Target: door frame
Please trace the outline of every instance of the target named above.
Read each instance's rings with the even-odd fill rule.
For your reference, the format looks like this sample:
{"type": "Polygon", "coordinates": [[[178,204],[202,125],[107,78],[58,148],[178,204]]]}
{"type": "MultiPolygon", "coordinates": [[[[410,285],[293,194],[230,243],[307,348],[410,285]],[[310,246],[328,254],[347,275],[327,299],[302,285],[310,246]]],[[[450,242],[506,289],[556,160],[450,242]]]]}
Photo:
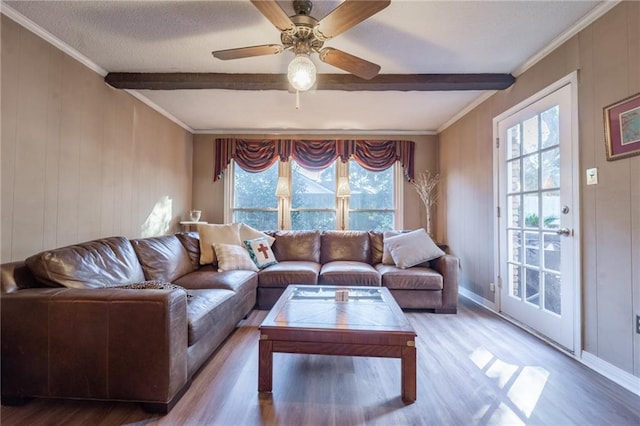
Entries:
{"type": "MultiPolygon", "coordinates": [[[[573,224],[572,251],[574,261],[573,268],[573,320],[574,324],[573,337],[574,348],[573,355],[579,357],[582,350],[582,283],[581,268],[582,264],[581,253],[580,165],[579,150],[578,70],[576,70],[534,94],[493,118],[493,138],[494,144],[493,163],[494,225],[494,282],[498,284],[494,294],[496,312],[501,313],[501,296],[502,280],[500,274],[502,260],[500,256],[501,250],[500,210],[506,213],[506,206],[500,206],[500,189],[499,156],[498,141],[500,137],[498,125],[503,120],[563,87],[569,85],[571,92],[571,152],[572,156],[571,177],[573,188],[573,197],[570,207],[574,213],[573,224]]],[[[567,349],[547,339],[550,343],[564,351],[567,349]]],[[[523,327],[521,323],[511,320],[517,325],[523,327]]],[[[525,326],[528,331],[534,331],[525,326]]]]}

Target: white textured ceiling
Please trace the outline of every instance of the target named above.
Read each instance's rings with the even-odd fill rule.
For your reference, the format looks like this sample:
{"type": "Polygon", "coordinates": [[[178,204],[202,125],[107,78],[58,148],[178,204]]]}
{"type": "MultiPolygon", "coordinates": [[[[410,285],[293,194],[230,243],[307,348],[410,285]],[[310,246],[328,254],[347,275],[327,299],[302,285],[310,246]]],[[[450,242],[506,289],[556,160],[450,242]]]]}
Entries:
{"type": "MultiPolygon", "coordinates": [[[[270,43],[279,43],[279,32],[250,2],[239,1],[2,1],[12,9],[10,16],[25,17],[107,72],[201,72],[224,73],[284,73],[292,55],[289,51],[279,55],[224,61],[213,58],[210,51],[270,43]]],[[[598,1],[392,1],[389,7],[325,44],[356,55],[380,65],[382,74],[469,73],[513,73],[602,3],[598,1]]],[[[341,130],[368,132],[390,131],[424,133],[437,130],[484,94],[479,91],[436,92],[369,92],[313,91],[301,94],[301,109],[295,110],[295,94],[279,91],[183,90],[175,91],[145,91],[139,93],[193,131],[200,132],[320,131],[341,130]]],[[[316,1],[311,15],[319,19],[339,5],[340,1],[316,1]]],[[[314,55],[319,74],[343,72],[321,62],[314,55]]],[[[280,1],[287,14],[293,15],[291,1],[280,1]]]]}

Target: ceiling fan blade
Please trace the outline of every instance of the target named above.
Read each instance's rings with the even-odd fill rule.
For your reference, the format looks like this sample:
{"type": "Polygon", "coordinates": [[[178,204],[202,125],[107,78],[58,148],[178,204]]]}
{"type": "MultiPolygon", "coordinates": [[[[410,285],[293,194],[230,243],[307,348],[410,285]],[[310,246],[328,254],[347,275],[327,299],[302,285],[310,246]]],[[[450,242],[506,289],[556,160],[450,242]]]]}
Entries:
{"type": "Polygon", "coordinates": [[[390,0],[346,0],[322,19],[314,29],[314,33],[316,37],[324,41],[334,37],[340,34],[382,10],[390,4],[390,0]]]}
{"type": "Polygon", "coordinates": [[[355,75],[363,79],[369,80],[378,75],[381,67],[378,65],[337,49],[328,47],[322,49],[319,53],[320,59],[324,62],[355,75]]]}
{"type": "Polygon", "coordinates": [[[251,3],[280,31],[289,33],[295,31],[295,25],[275,0],[251,0],[251,3]]]}
{"type": "Polygon", "coordinates": [[[262,45],[231,49],[216,51],[212,52],[213,56],[222,60],[227,60],[266,55],[277,54],[281,53],[284,49],[283,46],[275,44],[269,44],[265,45],[262,45]]]}

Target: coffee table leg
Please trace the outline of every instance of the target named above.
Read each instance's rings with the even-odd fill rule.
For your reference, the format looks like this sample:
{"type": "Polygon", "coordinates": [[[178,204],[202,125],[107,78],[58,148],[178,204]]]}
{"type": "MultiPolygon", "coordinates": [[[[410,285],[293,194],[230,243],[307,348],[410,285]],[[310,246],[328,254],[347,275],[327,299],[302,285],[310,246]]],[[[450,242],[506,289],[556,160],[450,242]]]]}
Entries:
{"type": "Polygon", "coordinates": [[[258,392],[271,392],[272,388],[272,374],[273,356],[272,347],[273,349],[272,341],[268,340],[261,340],[259,342],[258,388],[258,392]]]}
{"type": "Polygon", "coordinates": [[[415,346],[405,346],[402,351],[401,366],[401,376],[402,398],[405,403],[410,403],[415,402],[417,390],[416,377],[416,350],[415,346]]]}

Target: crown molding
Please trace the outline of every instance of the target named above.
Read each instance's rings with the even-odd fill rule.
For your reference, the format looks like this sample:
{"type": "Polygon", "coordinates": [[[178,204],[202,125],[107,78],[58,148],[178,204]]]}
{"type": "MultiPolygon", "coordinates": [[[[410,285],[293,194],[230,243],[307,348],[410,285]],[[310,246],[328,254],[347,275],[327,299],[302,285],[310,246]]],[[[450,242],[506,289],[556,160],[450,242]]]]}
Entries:
{"type": "Polygon", "coordinates": [[[396,136],[430,136],[437,135],[437,131],[427,130],[369,130],[347,129],[290,129],[286,130],[278,129],[198,129],[191,133],[196,134],[225,135],[272,135],[276,136],[283,135],[356,135],[368,136],[366,135],[378,136],[382,135],[387,136],[391,135],[396,136]]]}

